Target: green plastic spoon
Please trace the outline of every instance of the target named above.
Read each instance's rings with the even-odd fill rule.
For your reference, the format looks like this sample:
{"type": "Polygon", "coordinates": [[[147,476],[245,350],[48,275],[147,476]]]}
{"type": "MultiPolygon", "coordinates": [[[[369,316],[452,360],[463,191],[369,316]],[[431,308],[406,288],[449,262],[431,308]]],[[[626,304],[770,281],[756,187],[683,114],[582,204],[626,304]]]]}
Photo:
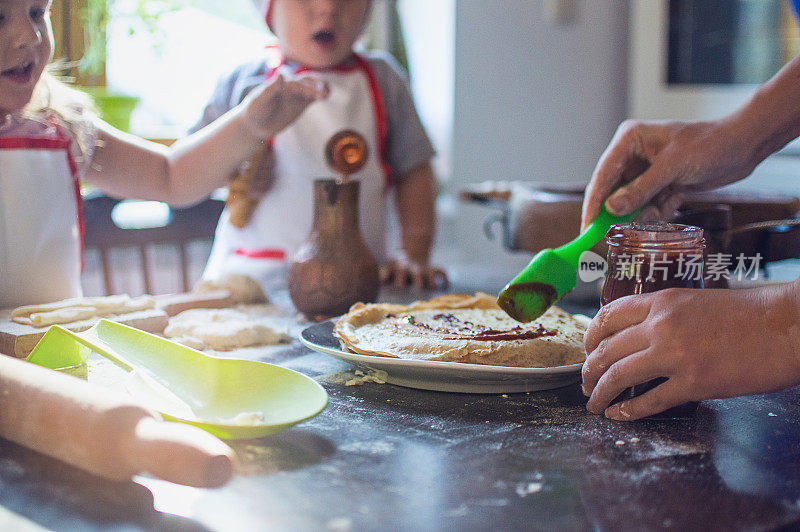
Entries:
{"type": "Polygon", "coordinates": [[[599,214],[583,233],[569,243],[555,249],[544,249],[537,253],[523,271],[510,281],[500,293],[497,300],[500,307],[510,316],[519,322],[527,322],[537,319],[554,303],[575,287],[578,265],[581,254],[588,250],[603,238],[613,224],[626,223],[638,215],[641,209],[620,217],[610,215],[603,205],[599,214]]]}
{"type": "Polygon", "coordinates": [[[256,438],[279,431],[318,415],[327,405],[327,393],[315,380],[292,370],[257,361],[212,357],[174,342],[109,320],[102,319],[87,331],[77,333],[52,325],[27,358],[29,362],[53,369],[64,369],[82,364],[93,351],[113,362],[129,373],[126,385],[130,392],[168,420],[184,422],[201,428],[221,438],[230,439],[256,438]]]}

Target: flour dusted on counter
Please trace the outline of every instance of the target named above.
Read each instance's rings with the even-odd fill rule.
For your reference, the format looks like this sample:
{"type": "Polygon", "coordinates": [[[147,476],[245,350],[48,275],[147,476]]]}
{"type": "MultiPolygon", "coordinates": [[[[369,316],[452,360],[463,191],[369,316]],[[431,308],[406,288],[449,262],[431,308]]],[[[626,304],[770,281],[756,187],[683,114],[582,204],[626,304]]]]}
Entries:
{"type": "Polygon", "coordinates": [[[361,385],[370,382],[380,384],[385,384],[389,374],[385,371],[381,370],[368,369],[366,373],[360,370],[355,370],[353,378],[345,382],[345,386],[361,385]]]}
{"type": "Polygon", "coordinates": [[[364,371],[359,369],[344,371],[327,376],[325,380],[333,384],[342,384],[346,386],[353,386],[362,385],[368,383],[385,384],[388,377],[388,372],[381,370],[376,370],[367,368],[364,371]]]}

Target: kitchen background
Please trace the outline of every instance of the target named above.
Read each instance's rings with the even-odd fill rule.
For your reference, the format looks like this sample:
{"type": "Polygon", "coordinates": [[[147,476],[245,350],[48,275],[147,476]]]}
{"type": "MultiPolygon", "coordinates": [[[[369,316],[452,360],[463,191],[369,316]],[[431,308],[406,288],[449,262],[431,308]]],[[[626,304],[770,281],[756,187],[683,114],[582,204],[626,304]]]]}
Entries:
{"type": "MultiPolygon", "coordinates": [[[[460,264],[449,273],[454,281],[479,274],[499,287],[529,261],[531,253],[508,251],[502,244],[498,226],[492,241],[484,235],[484,221],[493,211],[487,206],[459,201],[458,192],[481,181],[528,181],[554,187],[583,187],[618,124],[626,118],[712,118],[733,109],[798,50],[798,31],[789,3],[784,0],[396,0],[377,0],[368,44],[406,54],[416,104],[439,153],[435,162],[441,186],[439,201],[440,224],[434,261],[443,265],[460,264]],[[392,44],[397,31],[403,38],[403,48],[392,44]]],[[[108,87],[140,98],[131,120],[131,132],[152,138],[175,138],[197,118],[219,74],[259,52],[269,39],[251,0],[114,0],[108,29],[105,80],[108,87]],[[134,14],[140,9],[161,14],[153,26],[134,14]]],[[[792,145],[757,168],[756,174],[735,188],[800,193],[800,152],[792,145]]],[[[100,292],[97,261],[87,255],[86,293],[100,292]]],[[[190,276],[199,276],[208,246],[200,243],[192,247],[190,276]]],[[[115,290],[133,293],[140,289],[134,275],[115,278],[115,290]]],[[[149,254],[156,269],[169,270],[170,252],[149,254]]],[[[117,266],[134,264],[139,257],[122,253],[117,266]]],[[[156,286],[155,291],[170,291],[170,285],[156,286]]]]}

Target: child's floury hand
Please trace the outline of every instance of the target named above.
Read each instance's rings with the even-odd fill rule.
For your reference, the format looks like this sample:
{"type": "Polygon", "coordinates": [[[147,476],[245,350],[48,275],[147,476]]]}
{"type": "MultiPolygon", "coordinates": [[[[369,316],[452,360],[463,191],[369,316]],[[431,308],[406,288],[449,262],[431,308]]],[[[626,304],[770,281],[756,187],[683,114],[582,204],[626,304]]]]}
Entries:
{"type": "Polygon", "coordinates": [[[404,255],[403,256],[393,259],[381,267],[380,276],[382,284],[392,284],[398,288],[411,285],[417,288],[443,288],[447,286],[448,282],[446,272],[441,268],[429,265],[426,261],[416,261],[404,255]]]}
{"type": "Polygon", "coordinates": [[[261,85],[250,93],[244,103],[246,120],[251,130],[262,139],[271,137],[286,127],[299,117],[308,106],[315,101],[327,97],[328,89],[324,83],[310,78],[304,78],[294,81],[286,81],[282,75],[277,75],[275,79],[261,85]]]}

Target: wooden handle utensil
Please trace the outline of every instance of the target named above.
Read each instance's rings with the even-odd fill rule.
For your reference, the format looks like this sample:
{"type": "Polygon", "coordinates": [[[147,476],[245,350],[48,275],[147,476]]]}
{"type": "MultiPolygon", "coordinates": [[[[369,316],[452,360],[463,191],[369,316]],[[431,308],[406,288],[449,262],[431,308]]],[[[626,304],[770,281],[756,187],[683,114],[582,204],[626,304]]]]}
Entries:
{"type": "Polygon", "coordinates": [[[196,487],[219,487],[228,482],[233,472],[234,453],[226,444],[203,430],[185,424],[162,422],[146,408],[124,396],[74,377],[5,356],[0,356],[0,436],[98,475],[115,480],[128,480],[134,475],[146,472],[164,480],[196,487]]]}
{"type": "Polygon", "coordinates": [[[229,210],[229,220],[232,225],[239,228],[244,228],[249,222],[255,209],[260,202],[260,198],[254,198],[249,195],[253,179],[264,158],[271,147],[269,143],[265,143],[250,159],[246,168],[231,180],[228,186],[228,196],[226,203],[229,210]]]}

